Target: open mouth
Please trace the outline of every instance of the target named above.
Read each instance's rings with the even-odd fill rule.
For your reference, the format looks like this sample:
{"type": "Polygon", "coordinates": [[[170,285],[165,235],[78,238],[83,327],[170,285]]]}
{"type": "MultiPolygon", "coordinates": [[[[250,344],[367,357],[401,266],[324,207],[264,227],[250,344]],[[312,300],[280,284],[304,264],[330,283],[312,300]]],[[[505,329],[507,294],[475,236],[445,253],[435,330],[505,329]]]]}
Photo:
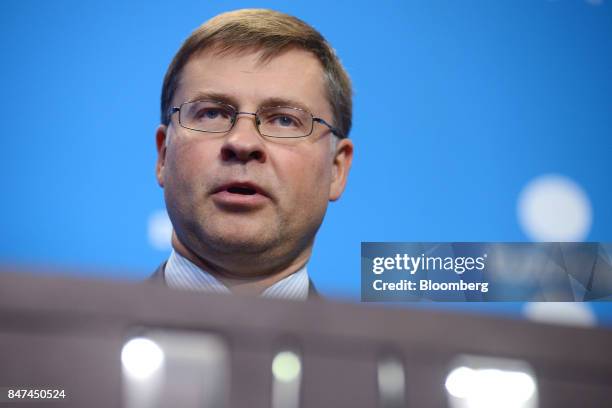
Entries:
{"type": "Polygon", "coordinates": [[[253,183],[236,181],[237,182],[229,182],[215,189],[212,196],[215,203],[225,210],[232,211],[241,211],[250,210],[263,207],[270,199],[267,193],[257,185],[253,183]]]}
{"type": "Polygon", "coordinates": [[[253,195],[257,193],[255,189],[249,187],[245,187],[233,186],[227,189],[228,192],[233,194],[248,195],[253,195]]]}

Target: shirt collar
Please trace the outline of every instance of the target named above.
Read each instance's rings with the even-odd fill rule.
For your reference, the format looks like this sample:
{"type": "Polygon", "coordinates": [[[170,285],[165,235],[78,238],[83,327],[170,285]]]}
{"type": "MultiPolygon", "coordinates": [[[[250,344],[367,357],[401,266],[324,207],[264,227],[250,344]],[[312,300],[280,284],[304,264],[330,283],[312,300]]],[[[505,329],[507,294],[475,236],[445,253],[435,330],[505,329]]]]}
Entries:
{"type": "MultiPolygon", "coordinates": [[[[166,264],[164,272],[166,282],[169,287],[181,289],[230,294],[230,289],[212,275],[197,266],[174,250],[172,252],[166,264]]],[[[305,264],[301,269],[277,282],[264,290],[259,296],[269,298],[277,298],[295,300],[307,300],[309,289],[309,278],[305,264]]]]}

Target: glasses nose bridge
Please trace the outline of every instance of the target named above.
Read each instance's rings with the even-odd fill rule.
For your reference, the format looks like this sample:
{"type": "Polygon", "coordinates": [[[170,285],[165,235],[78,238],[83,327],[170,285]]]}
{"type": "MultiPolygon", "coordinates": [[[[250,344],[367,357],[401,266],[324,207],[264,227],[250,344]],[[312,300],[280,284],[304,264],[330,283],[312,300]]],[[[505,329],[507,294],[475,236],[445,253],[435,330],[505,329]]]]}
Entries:
{"type": "Polygon", "coordinates": [[[238,120],[240,115],[250,115],[254,117],[255,119],[255,124],[258,131],[259,129],[259,123],[260,123],[258,114],[255,112],[238,111],[234,113],[232,120],[232,127],[236,124],[238,120]]]}
{"type": "Polygon", "coordinates": [[[234,128],[238,121],[240,115],[249,115],[254,117],[255,119],[254,123],[257,133],[261,135],[261,133],[259,129],[259,125],[260,123],[258,114],[256,112],[236,111],[233,116],[230,131],[234,128]]]}

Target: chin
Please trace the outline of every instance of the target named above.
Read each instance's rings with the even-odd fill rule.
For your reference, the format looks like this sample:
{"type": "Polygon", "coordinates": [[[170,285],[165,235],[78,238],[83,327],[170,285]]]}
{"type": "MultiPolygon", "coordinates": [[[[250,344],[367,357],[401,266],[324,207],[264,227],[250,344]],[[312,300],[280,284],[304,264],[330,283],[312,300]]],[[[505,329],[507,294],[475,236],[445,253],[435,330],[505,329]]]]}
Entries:
{"type": "Polygon", "coordinates": [[[210,247],[218,252],[240,255],[241,254],[258,254],[278,246],[278,240],[271,236],[270,231],[251,231],[243,229],[240,233],[228,233],[228,231],[220,231],[217,233],[208,232],[204,234],[204,238],[199,242],[207,243],[210,247]]]}

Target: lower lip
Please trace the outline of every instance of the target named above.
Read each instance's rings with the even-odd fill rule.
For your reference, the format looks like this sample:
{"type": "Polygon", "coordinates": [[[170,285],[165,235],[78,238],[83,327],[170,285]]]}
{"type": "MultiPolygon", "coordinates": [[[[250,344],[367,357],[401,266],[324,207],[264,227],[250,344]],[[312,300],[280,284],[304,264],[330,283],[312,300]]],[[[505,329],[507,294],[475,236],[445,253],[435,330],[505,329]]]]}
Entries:
{"type": "Polygon", "coordinates": [[[214,194],[212,196],[215,203],[223,207],[240,210],[249,209],[254,209],[263,206],[268,199],[266,196],[258,193],[250,195],[230,193],[226,190],[214,194]]]}

